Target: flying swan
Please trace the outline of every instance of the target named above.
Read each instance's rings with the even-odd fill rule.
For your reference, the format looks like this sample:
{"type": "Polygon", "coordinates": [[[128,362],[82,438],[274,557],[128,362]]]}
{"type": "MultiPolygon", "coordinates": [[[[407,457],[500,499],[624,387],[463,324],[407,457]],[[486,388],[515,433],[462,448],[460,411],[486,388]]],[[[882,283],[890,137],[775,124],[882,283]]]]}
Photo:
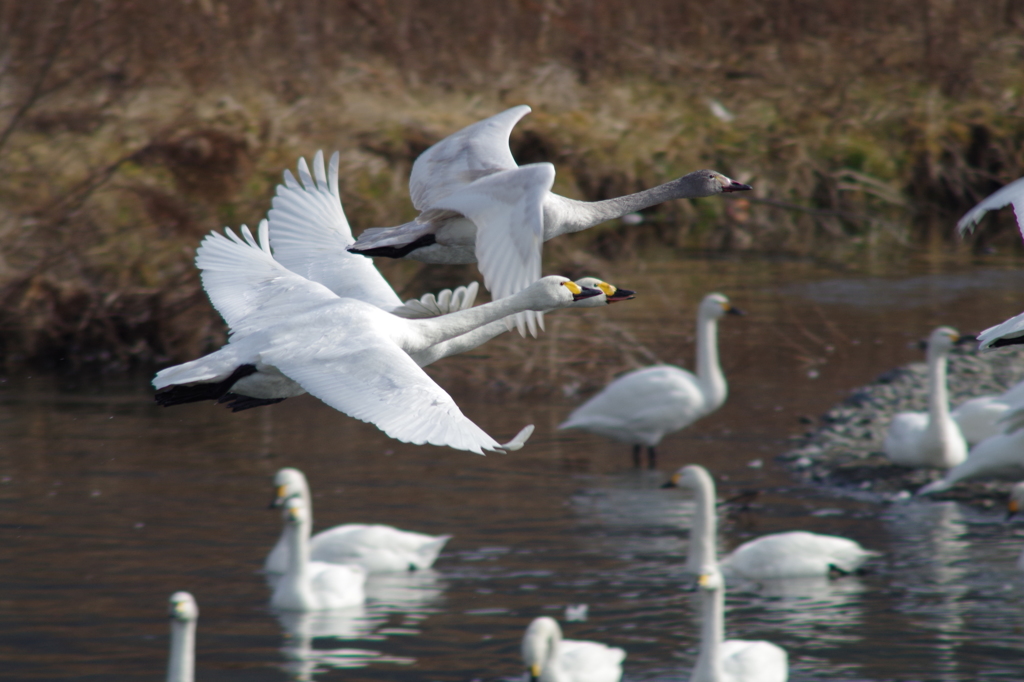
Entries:
{"type": "MultiPolygon", "coordinates": [[[[358,565],[370,573],[424,569],[431,567],[450,535],[434,536],[402,530],[379,524],[343,524],[318,533],[309,539],[309,556],[311,560],[325,563],[358,565]]],[[[274,477],[275,492],[274,507],[281,507],[293,496],[299,497],[306,506],[306,522],[303,528],[309,534],[313,524],[311,498],[306,476],[295,468],[281,468],[274,477]]],[[[279,574],[286,572],[290,557],[289,532],[286,526],[277,543],[267,557],[264,566],[265,572],[279,574]]]]}
{"type": "Polygon", "coordinates": [[[633,371],[618,377],[601,391],[575,410],[558,428],[563,429],[577,428],[633,445],[634,466],[641,467],[641,446],[647,446],[649,469],[656,466],[656,447],[665,435],[682,429],[718,409],[727,398],[727,384],[719,363],[717,343],[717,320],[727,314],[742,315],[722,294],[713,293],[706,296],[698,308],[696,328],[697,375],[684,369],[670,365],[658,365],[633,371]]]}
{"type": "MultiPolygon", "coordinates": [[[[397,227],[366,229],[350,250],[363,255],[413,259],[428,263],[477,263],[486,287],[497,300],[519,291],[540,277],[542,243],[559,235],[580,231],[609,220],[673,199],[702,197],[752,189],[715,171],[701,170],[642,192],[598,202],[577,201],[551,193],[556,170],[550,162],[518,166],[509,149],[509,137],[515,124],[532,109],[523,104],[468,126],[433,145],[417,158],[411,171],[409,187],[413,205],[421,213],[415,220],[397,227]]],[[[538,325],[543,330],[543,315],[525,312],[516,319],[521,334],[526,326],[535,337],[538,325]]]]}
{"type": "Polygon", "coordinates": [[[622,675],[621,663],[627,657],[624,650],[596,642],[563,639],[561,630],[557,622],[549,617],[538,617],[527,627],[522,642],[522,656],[532,682],[619,682],[622,675]]]}

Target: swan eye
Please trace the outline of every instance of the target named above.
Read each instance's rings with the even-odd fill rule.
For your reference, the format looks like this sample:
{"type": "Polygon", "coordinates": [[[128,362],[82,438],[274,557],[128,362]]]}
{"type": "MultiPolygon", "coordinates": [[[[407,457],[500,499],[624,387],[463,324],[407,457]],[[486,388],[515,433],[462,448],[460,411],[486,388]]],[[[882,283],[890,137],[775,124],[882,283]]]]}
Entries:
{"type": "Polygon", "coordinates": [[[574,282],[570,281],[566,281],[561,284],[566,287],[573,295],[578,295],[582,292],[582,288],[574,282]]]}

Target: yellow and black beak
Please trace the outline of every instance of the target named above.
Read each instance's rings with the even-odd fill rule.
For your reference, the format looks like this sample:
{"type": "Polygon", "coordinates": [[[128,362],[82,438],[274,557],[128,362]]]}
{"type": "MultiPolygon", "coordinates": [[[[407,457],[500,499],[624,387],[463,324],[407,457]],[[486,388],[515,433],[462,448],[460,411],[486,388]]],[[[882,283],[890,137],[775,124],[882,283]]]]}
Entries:
{"type": "Polygon", "coordinates": [[[670,480],[663,484],[660,488],[674,488],[679,487],[679,479],[680,477],[678,473],[674,473],[670,480]]]}
{"type": "Polygon", "coordinates": [[[635,298],[636,293],[635,291],[623,289],[608,285],[612,289],[612,293],[605,292],[608,304],[631,299],[635,298]]]}
{"type": "Polygon", "coordinates": [[[275,488],[275,497],[271,501],[268,507],[270,510],[281,506],[284,502],[286,498],[287,486],[282,485],[275,488]]]}
{"type": "Polygon", "coordinates": [[[594,297],[604,293],[600,290],[595,288],[586,287],[582,287],[574,282],[570,281],[562,282],[562,284],[572,293],[574,302],[594,297]]]}
{"type": "Polygon", "coordinates": [[[726,304],[724,307],[726,314],[740,316],[745,316],[746,312],[730,304],[726,304]]]}
{"type": "Polygon", "coordinates": [[[1019,503],[1015,500],[1011,499],[1008,504],[1008,509],[1007,514],[1004,521],[1008,521],[1014,517],[1019,511],[1019,503]]]}
{"type": "Polygon", "coordinates": [[[729,179],[728,183],[723,185],[722,192],[725,193],[752,190],[752,186],[729,179]]]}

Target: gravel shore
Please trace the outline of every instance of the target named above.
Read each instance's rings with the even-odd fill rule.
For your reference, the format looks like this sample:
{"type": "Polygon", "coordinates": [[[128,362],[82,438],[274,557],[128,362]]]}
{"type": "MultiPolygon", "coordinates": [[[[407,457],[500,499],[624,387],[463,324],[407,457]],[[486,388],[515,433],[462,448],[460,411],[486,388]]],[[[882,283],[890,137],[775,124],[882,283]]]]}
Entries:
{"type": "MultiPolygon", "coordinates": [[[[798,446],[779,457],[785,466],[804,481],[836,488],[859,497],[881,501],[905,499],[922,486],[941,477],[942,471],[930,469],[912,469],[890,463],[882,453],[882,443],[892,416],[900,411],[927,411],[926,364],[922,361],[887,372],[870,384],[854,390],[846,400],[822,416],[818,427],[801,437],[798,446]]],[[[983,354],[971,350],[955,349],[949,357],[948,382],[952,408],[973,397],[1001,393],[1024,379],[1024,347],[1017,346],[983,354]]],[[[1004,500],[1013,481],[974,481],[959,484],[947,492],[929,496],[934,499],[954,499],[988,507],[1004,500]]]]}

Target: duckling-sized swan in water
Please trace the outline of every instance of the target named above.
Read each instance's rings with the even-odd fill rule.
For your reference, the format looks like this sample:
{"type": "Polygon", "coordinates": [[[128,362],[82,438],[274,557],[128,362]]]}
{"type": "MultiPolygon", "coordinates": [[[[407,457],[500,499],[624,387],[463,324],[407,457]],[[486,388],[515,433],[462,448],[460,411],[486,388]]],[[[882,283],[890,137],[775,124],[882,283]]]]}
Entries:
{"type": "Polygon", "coordinates": [[[1005,479],[1014,480],[1024,478],[1024,429],[1007,433],[997,434],[983,441],[970,450],[966,460],[947,471],[943,478],[927,485],[918,490],[917,494],[922,495],[945,491],[962,481],[982,479],[1005,479]]]}
{"type": "MultiPolygon", "coordinates": [[[[883,452],[895,464],[911,467],[951,468],[963,462],[967,455],[967,445],[955,421],[951,418],[946,383],[947,356],[955,344],[961,341],[961,337],[957,331],[949,327],[939,327],[932,332],[927,343],[928,393],[928,412],[904,412],[894,415],[883,443],[883,452]]],[[[964,341],[973,341],[975,337],[963,337],[964,341]]]]}
{"type": "MultiPolygon", "coordinates": [[[[481,454],[483,450],[519,449],[530,433],[524,431],[506,445],[499,444],[460,412],[452,399],[419,368],[412,355],[525,309],[552,310],[603,292],[580,287],[564,277],[548,276],[512,297],[437,318],[405,320],[357,299],[341,298],[323,286],[287,270],[271,257],[267,240],[268,224],[261,222],[259,242],[243,225],[243,240],[228,229],[228,238],[212,233],[203,242],[196,256],[206,291],[229,290],[232,295],[223,297],[219,309],[232,331],[228,344],[218,351],[194,361],[160,371],[152,383],[163,393],[190,393],[196,384],[216,384],[214,390],[277,399],[292,382],[347,415],[373,424],[397,440],[418,444],[444,445],[481,454]],[[269,388],[269,396],[243,384],[248,377],[258,372],[265,377],[284,376],[290,381],[269,388]]],[[[200,387],[195,391],[205,396],[209,388],[200,387]]]]}
{"type": "Polygon", "coordinates": [[[549,617],[538,617],[528,626],[522,641],[522,658],[529,672],[531,682],[618,682],[622,675],[621,664],[627,653],[620,648],[609,647],[597,642],[562,639],[562,632],[557,622],[549,617]]]}
{"type": "Polygon", "coordinates": [[[283,516],[288,545],[288,567],[274,588],[270,606],[278,610],[303,612],[345,608],[365,601],[364,586],[367,572],[359,566],[335,564],[310,560],[309,546],[310,522],[307,506],[300,496],[294,496],[285,501],[283,516]]]}
{"type": "Polygon", "coordinates": [[[641,446],[647,446],[649,468],[654,469],[656,465],[656,447],[665,435],[682,429],[719,408],[727,397],[727,384],[719,363],[717,343],[717,320],[727,314],[742,315],[722,294],[712,293],[704,298],[698,309],[696,330],[697,375],[676,366],[658,365],[633,371],[620,376],[578,408],[557,428],[562,429],[577,428],[633,445],[633,460],[636,467],[641,466],[641,446]]]}
{"type": "MultiPolygon", "coordinates": [[[[727,574],[755,580],[825,576],[855,572],[868,558],[878,554],[862,547],[854,541],[842,537],[799,531],[793,531],[766,535],[742,544],[721,561],[721,568],[727,574]]],[[[696,502],[688,548],[687,571],[699,575],[710,562],[718,565],[716,548],[717,536],[716,495],[714,482],[707,470],[697,465],[688,465],[678,470],[664,487],[683,487],[695,493],[696,502]]]]}
{"type": "MultiPolygon", "coordinates": [[[[410,194],[414,207],[421,212],[416,220],[396,227],[367,229],[349,250],[364,255],[414,259],[429,263],[477,263],[487,288],[497,300],[519,291],[540,277],[542,243],[559,235],[576,232],[672,199],[701,197],[752,189],[715,171],[699,170],[657,187],[634,194],[598,202],[575,201],[550,192],[556,172],[550,162],[518,166],[509,149],[509,137],[515,124],[532,109],[523,104],[471,125],[443,139],[420,155],[413,166],[410,178],[410,194]]],[[[540,314],[526,313],[518,317],[521,333],[525,324],[535,336],[537,324],[543,329],[543,320],[540,314]]]]}
{"type": "Polygon", "coordinates": [[[698,579],[698,588],[701,605],[701,644],[698,659],[690,678],[690,682],[785,682],[788,678],[788,655],[784,649],[768,641],[724,640],[724,607],[725,581],[719,569],[713,563],[704,568],[698,579]]]}
{"type": "Polygon", "coordinates": [[[166,682],[194,682],[195,646],[195,634],[199,611],[195,600],[190,593],[181,591],[172,594],[169,600],[169,613],[171,621],[171,639],[166,682]]]}
{"type": "MultiPolygon", "coordinates": [[[[318,533],[309,540],[310,560],[329,563],[358,565],[370,573],[424,569],[431,567],[450,535],[434,536],[397,529],[387,525],[343,524],[318,533]]],[[[307,479],[301,471],[293,468],[282,468],[274,477],[275,499],[271,506],[280,507],[293,496],[301,497],[306,506],[307,522],[303,528],[310,533],[313,525],[311,500],[307,479]]],[[[285,573],[289,558],[289,540],[287,526],[267,558],[263,568],[269,573],[285,573]]]]}

